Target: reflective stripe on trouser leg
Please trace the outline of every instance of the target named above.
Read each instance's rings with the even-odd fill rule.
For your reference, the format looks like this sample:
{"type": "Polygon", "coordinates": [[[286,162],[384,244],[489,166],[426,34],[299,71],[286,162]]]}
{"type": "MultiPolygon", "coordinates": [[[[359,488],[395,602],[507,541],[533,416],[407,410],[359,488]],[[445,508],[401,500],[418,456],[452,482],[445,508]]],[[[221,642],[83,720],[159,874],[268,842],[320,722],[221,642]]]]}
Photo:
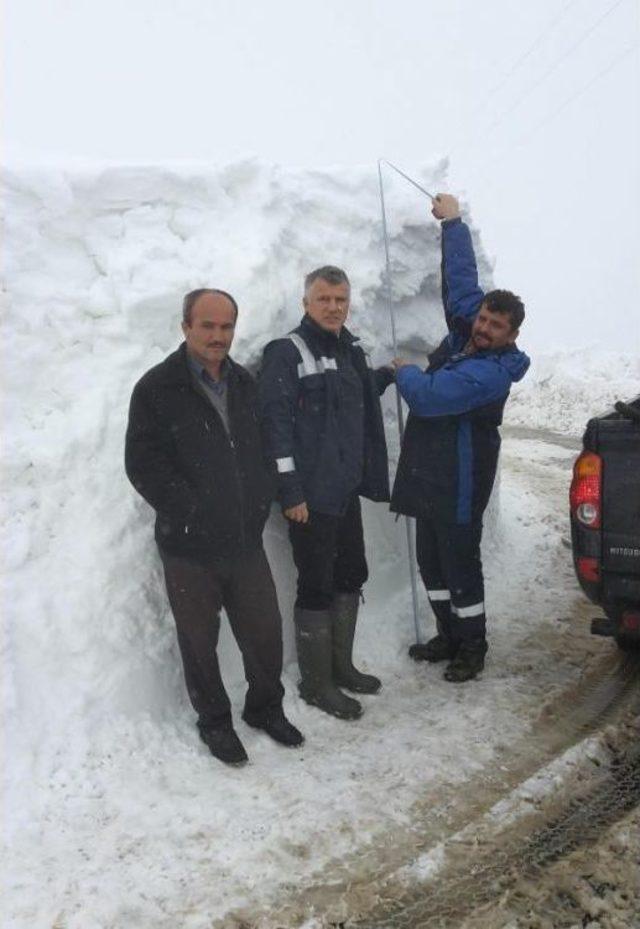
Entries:
{"type": "Polygon", "coordinates": [[[467,619],[476,618],[484,616],[484,601],[480,601],[480,602],[466,606],[457,606],[453,604],[451,606],[451,610],[454,616],[460,619],[467,619]]]}
{"type": "Polygon", "coordinates": [[[451,596],[445,580],[438,548],[437,537],[434,524],[431,520],[418,518],[416,524],[416,552],[419,570],[428,596],[430,605],[436,621],[436,630],[439,635],[450,640],[454,639],[454,631],[450,609],[450,602],[451,596]]]}
{"type": "Polygon", "coordinates": [[[429,583],[427,589],[446,589],[451,593],[450,610],[450,626],[452,639],[484,638],[486,626],[484,606],[484,585],[480,552],[482,529],[481,522],[458,525],[445,524],[430,520],[424,531],[430,549],[435,548],[437,553],[430,556],[430,563],[437,561],[444,583],[429,583]]]}
{"type": "Polygon", "coordinates": [[[486,630],[486,621],[484,605],[484,601],[480,601],[476,603],[463,606],[458,606],[453,603],[451,604],[452,620],[457,629],[457,637],[464,640],[468,639],[485,638],[486,630]]]}
{"type": "Polygon", "coordinates": [[[450,593],[448,589],[427,589],[427,593],[429,600],[433,602],[438,601],[450,601],[451,597],[450,593]]]}

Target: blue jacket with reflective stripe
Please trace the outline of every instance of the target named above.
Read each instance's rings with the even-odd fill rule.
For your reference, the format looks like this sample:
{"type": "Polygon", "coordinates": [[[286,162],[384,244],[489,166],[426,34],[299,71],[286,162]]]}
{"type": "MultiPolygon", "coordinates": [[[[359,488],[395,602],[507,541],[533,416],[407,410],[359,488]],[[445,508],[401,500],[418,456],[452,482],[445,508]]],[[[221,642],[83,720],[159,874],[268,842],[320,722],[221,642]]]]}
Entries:
{"type": "Polygon", "coordinates": [[[407,515],[428,517],[449,523],[465,524],[480,519],[489,499],[495,476],[500,445],[499,425],[512,383],[521,379],[529,368],[529,358],[514,345],[499,351],[479,351],[469,355],[463,353],[484,296],[479,286],[474,252],[469,229],[459,218],[442,224],[442,253],[443,301],[449,333],[429,358],[429,366],[425,373],[416,365],[408,365],[399,370],[396,377],[398,387],[410,410],[392,496],[391,509],[407,515]]]}
{"type": "Polygon", "coordinates": [[[343,327],[339,337],[322,329],[306,314],[301,325],[291,334],[303,340],[303,355],[290,337],[273,340],[265,347],[259,381],[259,394],[265,447],[278,473],[278,497],[284,509],[306,502],[310,509],[330,515],[341,515],[353,491],[374,500],[389,501],[389,483],[386,446],[379,396],[394,378],[388,369],[372,370],[356,338],[343,327]]]}

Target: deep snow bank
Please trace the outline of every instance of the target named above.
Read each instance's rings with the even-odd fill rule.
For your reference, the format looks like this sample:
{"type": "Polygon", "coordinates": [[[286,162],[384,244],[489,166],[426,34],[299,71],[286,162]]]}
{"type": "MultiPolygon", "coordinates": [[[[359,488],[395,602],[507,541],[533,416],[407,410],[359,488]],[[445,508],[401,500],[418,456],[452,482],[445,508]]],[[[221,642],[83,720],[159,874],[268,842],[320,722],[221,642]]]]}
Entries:
{"type": "MultiPolygon", "coordinates": [[[[242,306],[233,355],[253,364],[266,340],[297,323],[303,273],[325,261],[344,265],[354,281],[352,324],[379,362],[391,356],[381,277],[383,258],[375,169],[293,172],[247,162],[215,171],[142,169],[64,174],[8,174],[4,181],[7,212],[4,398],[5,433],[3,682],[10,779],[5,822],[14,827],[7,911],[14,926],[34,929],[124,926],[205,928],[231,908],[308,884],[311,874],[411,819],[410,805],[435,786],[468,779],[525,724],[520,716],[530,701],[536,708],[558,675],[558,660],[545,652],[544,629],[573,596],[561,506],[545,497],[545,477],[566,496],[567,467],[556,473],[543,452],[512,441],[511,475],[507,453],[500,533],[487,533],[487,583],[491,607],[492,661],[485,679],[460,692],[405,657],[412,632],[403,531],[381,506],[364,508],[371,573],[357,644],[359,662],[384,678],[383,695],[368,700],[365,715],[354,729],[296,700],[294,668],[286,669],[288,711],[309,737],[303,750],[292,755],[239,723],[253,763],[240,774],[215,763],[195,736],[152,537],[152,513],[128,485],[122,469],[122,449],[129,393],[139,375],[179,343],[179,298],[191,287],[214,284],[233,291],[242,306]]],[[[443,333],[439,296],[439,233],[421,196],[391,178],[388,201],[400,350],[418,357],[443,333]]],[[[583,358],[551,361],[552,390],[536,377],[524,403],[518,384],[509,404],[518,420],[550,427],[558,395],[587,393],[598,409],[597,391],[611,386],[591,361],[597,389],[585,382],[583,358]]],[[[290,643],[291,563],[281,517],[273,515],[266,536],[290,643]]],[[[235,646],[223,632],[222,663],[236,709],[242,699],[242,671],[235,646]]],[[[393,467],[397,444],[391,394],[386,415],[393,467]]],[[[426,186],[444,187],[443,164],[423,172],[426,186]]],[[[481,278],[489,286],[490,267],[481,259],[481,278]]]]}
{"type": "MultiPolygon", "coordinates": [[[[50,746],[80,752],[83,739],[116,713],[174,717],[178,706],[187,712],[173,635],[152,538],[152,513],[127,484],[121,464],[129,394],[136,379],[180,342],[179,305],[184,292],[198,286],[219,286],[234,293],[241,307],[233,354],[241,363],[254,364],[267,340],[298,323],[303,274],[323,263],[345,266],[353,283],[352,326],[380,363],[392,355],[382,284],[383,252],[376,170],[290,171],[247,161],[217,170],[142,168],[65,173],[43,172],[7,173],[4,178],[7,217],[5,355],[5,547],[6,555],[5,603],[8,616],[4,646],[10,733],[33,763],[32,752],[50,746]]],[[[443,330],[439,300],[439,229],[428,217],[428,204],[407,185],[389,177],[387,191],[393,267],[393,298],[397,309],[400,350],[419,352],[439,339],[443,330]]],[[[393,569],[401,555],[402,535],[380,507],[373,516],[370,550],[375,594],[406,586],[393,569]]],[[[266,533],[286,619],[289,605],[290,560],[281,523],[275,518],[266,533]]],[[[242,675],[235,651],[226,638],[222,643],[229,679],[240,685],[242,675]]],[[[444,185],[444,164],[423,172],[424,182],[438,190],[444,185]]],[[[482,275],[487,283],[491,270],[480,252],[482,275]]],[[[395,427],[389,402],[389,432],[393,442],[395,427]]]]}
{"type": "MultiPolygon", "coordinates": [[[[640,394],[640,357],[603,350],[591,345],[563,351],[550,351],[532,359],[532,365],[523,382],[512,394],[505,413],[505,423],[581,436],[589,418],[610,411],[617,400],[629,401],[640,394]]],[[[526,323],[523,332],[526,345],[526,323]]]]}

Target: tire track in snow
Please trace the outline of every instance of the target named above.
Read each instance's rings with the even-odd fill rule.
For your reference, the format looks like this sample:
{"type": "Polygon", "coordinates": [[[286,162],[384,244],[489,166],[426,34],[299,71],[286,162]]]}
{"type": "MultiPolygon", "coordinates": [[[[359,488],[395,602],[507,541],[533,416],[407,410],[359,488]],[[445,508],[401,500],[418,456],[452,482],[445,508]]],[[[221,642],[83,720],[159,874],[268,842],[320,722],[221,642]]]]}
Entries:
{"type": "MultiPolygon", "coordinates": [[[[432,861],[424,867],[439,872],[448,844],[515,792],[537,774],[543,781],[557,759],[607,724],[616,723],[632,710],[636,712],[638,664],[627,656],[620,656],[589,637],[588,616],[593,609],[577,592],[568,594],[569,608],[561,626],[550,624],[541,634],[547,648],[555,654],[573,644],[574,662],[585,665],[579,679],[557,692],[541,707],[538,720],[516,745],[504,746],[493,763],[465,786],[463,797],[457,788],[434,790],[413,807],[411,828],[388,836],[388,841],[328,867],[304,892],[295,894],[285,906],[263,910],[259,918],[245,910],[235,923],[232,915],[214,926],[277,929],[302,926],[309,929],[339,926],[367,929],[459,925],[442,920],[464,916],[464,907],[451,911],[445,894],[457,896],[464,890],[454,869],[435,899],[429,897],[425,887],[409,878],[416,861],[432,861]],[[408,906],[410,894],[418,895],[413,908],[408,906]],[[406,922],[399,916],[406,910],[406,922]]],[[[577,440],[519,428],[508,432],[503,457],[504,481],[515,482],[525,494],[534,486],[537,499],[549,497],[545,519],[556,528],[561,524],[566,503],[567,477],[578,444],[577,440]]],[[[485,879],[496,861],[494,842],[485,871],[480,860],[473,864],[473,848],[464,848],[462,870],[474,868],[485,879]]],[[[566,776],[581,776],[579,762],[568,760],[566,776]]],[[[527,839],[520,827],[515,832],[520,848],[527,839]]],[[[564,586],[571,576],[566,567],[559,578],[564,586]]],[[[498,873],[505,871],[505,860],[500,858],[498,873]]]]}

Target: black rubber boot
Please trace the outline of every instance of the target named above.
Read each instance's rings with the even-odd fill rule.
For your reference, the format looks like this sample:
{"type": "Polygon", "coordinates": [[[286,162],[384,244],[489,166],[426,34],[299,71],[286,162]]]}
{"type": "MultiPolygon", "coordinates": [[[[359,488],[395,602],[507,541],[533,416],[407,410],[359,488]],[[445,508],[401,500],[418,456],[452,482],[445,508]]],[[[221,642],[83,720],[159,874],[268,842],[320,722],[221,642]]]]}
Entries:
{"type": "Polygon", "coordinates": [[[451,682],[463,682],[473,679],[484,667],[484,661],[488,646],[484,638],[461,640],[457,653],[445,671],[444,678],[451,682]]]}
{"type": "Polygon", "coordinates": [[[331,615],[333,626],[333,679],[337,685],[356,693],[365,694],[375,694],[381,689],[381,681],[373,675],[362,673],[355,668],[352,661],[353,647],[360,597],[360,593],[358,591],[351,593],[335,593],[331,608],[331,615]]]}
{"type": "Polygon", "coordinates": [[[442,635],[438,634],[425,643],[418,643],[409,647],[409,656],[417,661],[427,661],[433,663],[454,659],[457,652],[459,643],[455,643],[442,635]]]}
{"type": "Polygon", "coordinates": [[[360,703],[342,693],[333,681],[332,670],[332,620],[329,610],[308,610],[296,608],[294,615],[298,661],[301,678],[298,687],[300,696],[306,702],[338,718],[351,720],[359,718],[363,711],[360,703]]]}

